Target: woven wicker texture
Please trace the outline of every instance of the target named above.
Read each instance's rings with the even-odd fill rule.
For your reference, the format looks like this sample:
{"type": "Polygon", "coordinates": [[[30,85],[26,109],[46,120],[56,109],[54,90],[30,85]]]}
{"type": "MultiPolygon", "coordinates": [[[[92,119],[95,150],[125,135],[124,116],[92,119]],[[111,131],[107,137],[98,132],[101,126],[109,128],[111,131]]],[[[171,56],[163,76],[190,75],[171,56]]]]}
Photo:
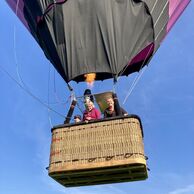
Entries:
{"type": "Polygon", "coordinates": [[[143,180],[147,178],[147,172],[146,163],[144,155],[144,148],[142,136],[142,132],[140,120],[138,118],[131,116],[119,118],[97,122],[77,125],[61,126],[52,130],[52,139],[50,156],[49,175],[59,183],[67,187],[93,185],[122,182],[131,181],[143,180]]]}
{"type": "Polygon", "coordinates": [[[62,171],[80,169],[92,168],[116,165],[125,164],[136,161],[141,160],[145,165],[144,148],[142,138],[142,134],[140,122],[137,118],[131,118],[128,117],[119,119],[94,123],[90,123],[76,126],[71,126],[63,128],[60,128],[53,130],[51,147],[50,158],[49,173],[58,171],[62,171]]]}

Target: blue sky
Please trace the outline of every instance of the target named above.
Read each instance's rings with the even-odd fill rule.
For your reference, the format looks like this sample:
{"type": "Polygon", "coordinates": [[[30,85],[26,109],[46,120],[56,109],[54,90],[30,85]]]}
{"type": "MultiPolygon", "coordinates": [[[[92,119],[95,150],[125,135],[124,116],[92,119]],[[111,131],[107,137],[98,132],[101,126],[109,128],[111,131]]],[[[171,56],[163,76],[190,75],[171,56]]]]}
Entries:
{"type": "MultiPolygon", "coordinates": [[[[154,194],[194,194],[194,170],[193,166],[194,158],[194,81],[194,2],[192,1],[164,41],[147,68],[145,70],[139,81],[133,90],[124,106],[127,111],[140,116],[143,124],[145,137],[145,153],[149,157],[148,166],[151,170],[149,173],[149,178],[145,181],[128,183],[112,184],[99,186],[72,188],[68,188],[63,187],[49,177],[45,168],[48,166],[51,135],[50,129],[52,126],[63,122],[64,118],[60,116],[65,114],[69,106],[66,101],[70,95],[65,83],[54,70],[33,38],[17,18],[4,1],[0,1],[0,81],[1,94],[0,101],[0,120],[1,124],[0,147],[0,193],[5,194],[34,194],[44,193],[49,194],[53,193],[58,194],[64,193],[73,194],[105,194],[109,193],[116,194],[141,194],[145,193],[154,194]],[[32,96],[29,92],[36,96],[44,104],[53,103],[49,105],[60,114],[60,115],[50,111],[32,96]],[[16,81],[25,88],[25,92],[16,82],[16,81]]],[[[135,74],[127,78],[121,78],[116,89],[118,93],[121,103],[127,94],[133,81],[138,74],[135,74]]],[[[94,93],[109,90],[113,87],[110,81],[96,82],[92,90],[94,93]]],[[[75,89],[77,95],[82,95],[83,91],[87,87],[85,83],[81,84],[71,83],[75,89]]]]}

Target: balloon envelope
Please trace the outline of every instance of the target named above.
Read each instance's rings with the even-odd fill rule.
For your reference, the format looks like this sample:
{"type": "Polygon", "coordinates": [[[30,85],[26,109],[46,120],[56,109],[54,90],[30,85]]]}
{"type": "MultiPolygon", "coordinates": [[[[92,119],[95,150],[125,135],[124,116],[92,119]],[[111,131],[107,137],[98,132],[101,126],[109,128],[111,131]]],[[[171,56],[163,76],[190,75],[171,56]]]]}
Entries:
{"type": "Polygon", "coordinates": [[[189,2],[191,0],[98,0],[35,0],[31,1],[27,0],[6,0],[7,2],[31,33],[41,47],[45,54],[66,82],[73,80],[78,82],[86,80],[84,75],[90,73],[96,73],[96,80],[102,80],[110,78],[117,78],[118,76],[125,75],[138,71],[147,64],[160,45],[162,41],[189,2]]]}

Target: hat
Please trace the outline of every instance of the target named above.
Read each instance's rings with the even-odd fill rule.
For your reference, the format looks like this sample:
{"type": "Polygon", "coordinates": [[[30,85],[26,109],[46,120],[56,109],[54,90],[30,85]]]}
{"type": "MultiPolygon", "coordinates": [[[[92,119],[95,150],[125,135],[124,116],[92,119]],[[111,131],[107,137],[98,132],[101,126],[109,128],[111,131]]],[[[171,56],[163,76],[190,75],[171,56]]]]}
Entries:
{"type": "Polygon", "coordinates": [[[75,114],[74,119],[79,118],[81,121],[81,116],[80,115],[76,115],[75,114]]]}
{"type": "Polygon", "coordinates": [[[84,95],[91,95],[91,90],[90,89],[86,89],[84,93],[84,95]]]}
{"type": "Polygon", "coordinates": [[[86,101],[86,97],[87,99],[89,96],[89,100],[93,102],[94,102],[94,98],[92,94],[90,89],[86,89],[84,93],[84,97],[86,101]]]}

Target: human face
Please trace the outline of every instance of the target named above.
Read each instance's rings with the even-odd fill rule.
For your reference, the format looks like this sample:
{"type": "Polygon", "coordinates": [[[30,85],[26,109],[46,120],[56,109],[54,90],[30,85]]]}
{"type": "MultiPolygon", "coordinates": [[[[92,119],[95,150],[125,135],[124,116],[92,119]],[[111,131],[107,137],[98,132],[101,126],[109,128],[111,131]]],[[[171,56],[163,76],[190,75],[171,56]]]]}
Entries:
{"type": "Polygon", "coordinates": [[[107,103],[109,107],[112,107],[110,108],[114,107],[114,102],[112,98],[110,98],[106,100],[107,103]]]}
{"type": "Polygon", "coordinates": [[[77,118],[74,118],[75,123],[77,123],[81,121],[80,119],[76,117],[77,118]]]}
{"type": "Polygon", "coordinates": [[[91,111],[92,110],[94,106],[92,102],[90,101],[86,103],[86,107],[88,111],[91,111]]]}

